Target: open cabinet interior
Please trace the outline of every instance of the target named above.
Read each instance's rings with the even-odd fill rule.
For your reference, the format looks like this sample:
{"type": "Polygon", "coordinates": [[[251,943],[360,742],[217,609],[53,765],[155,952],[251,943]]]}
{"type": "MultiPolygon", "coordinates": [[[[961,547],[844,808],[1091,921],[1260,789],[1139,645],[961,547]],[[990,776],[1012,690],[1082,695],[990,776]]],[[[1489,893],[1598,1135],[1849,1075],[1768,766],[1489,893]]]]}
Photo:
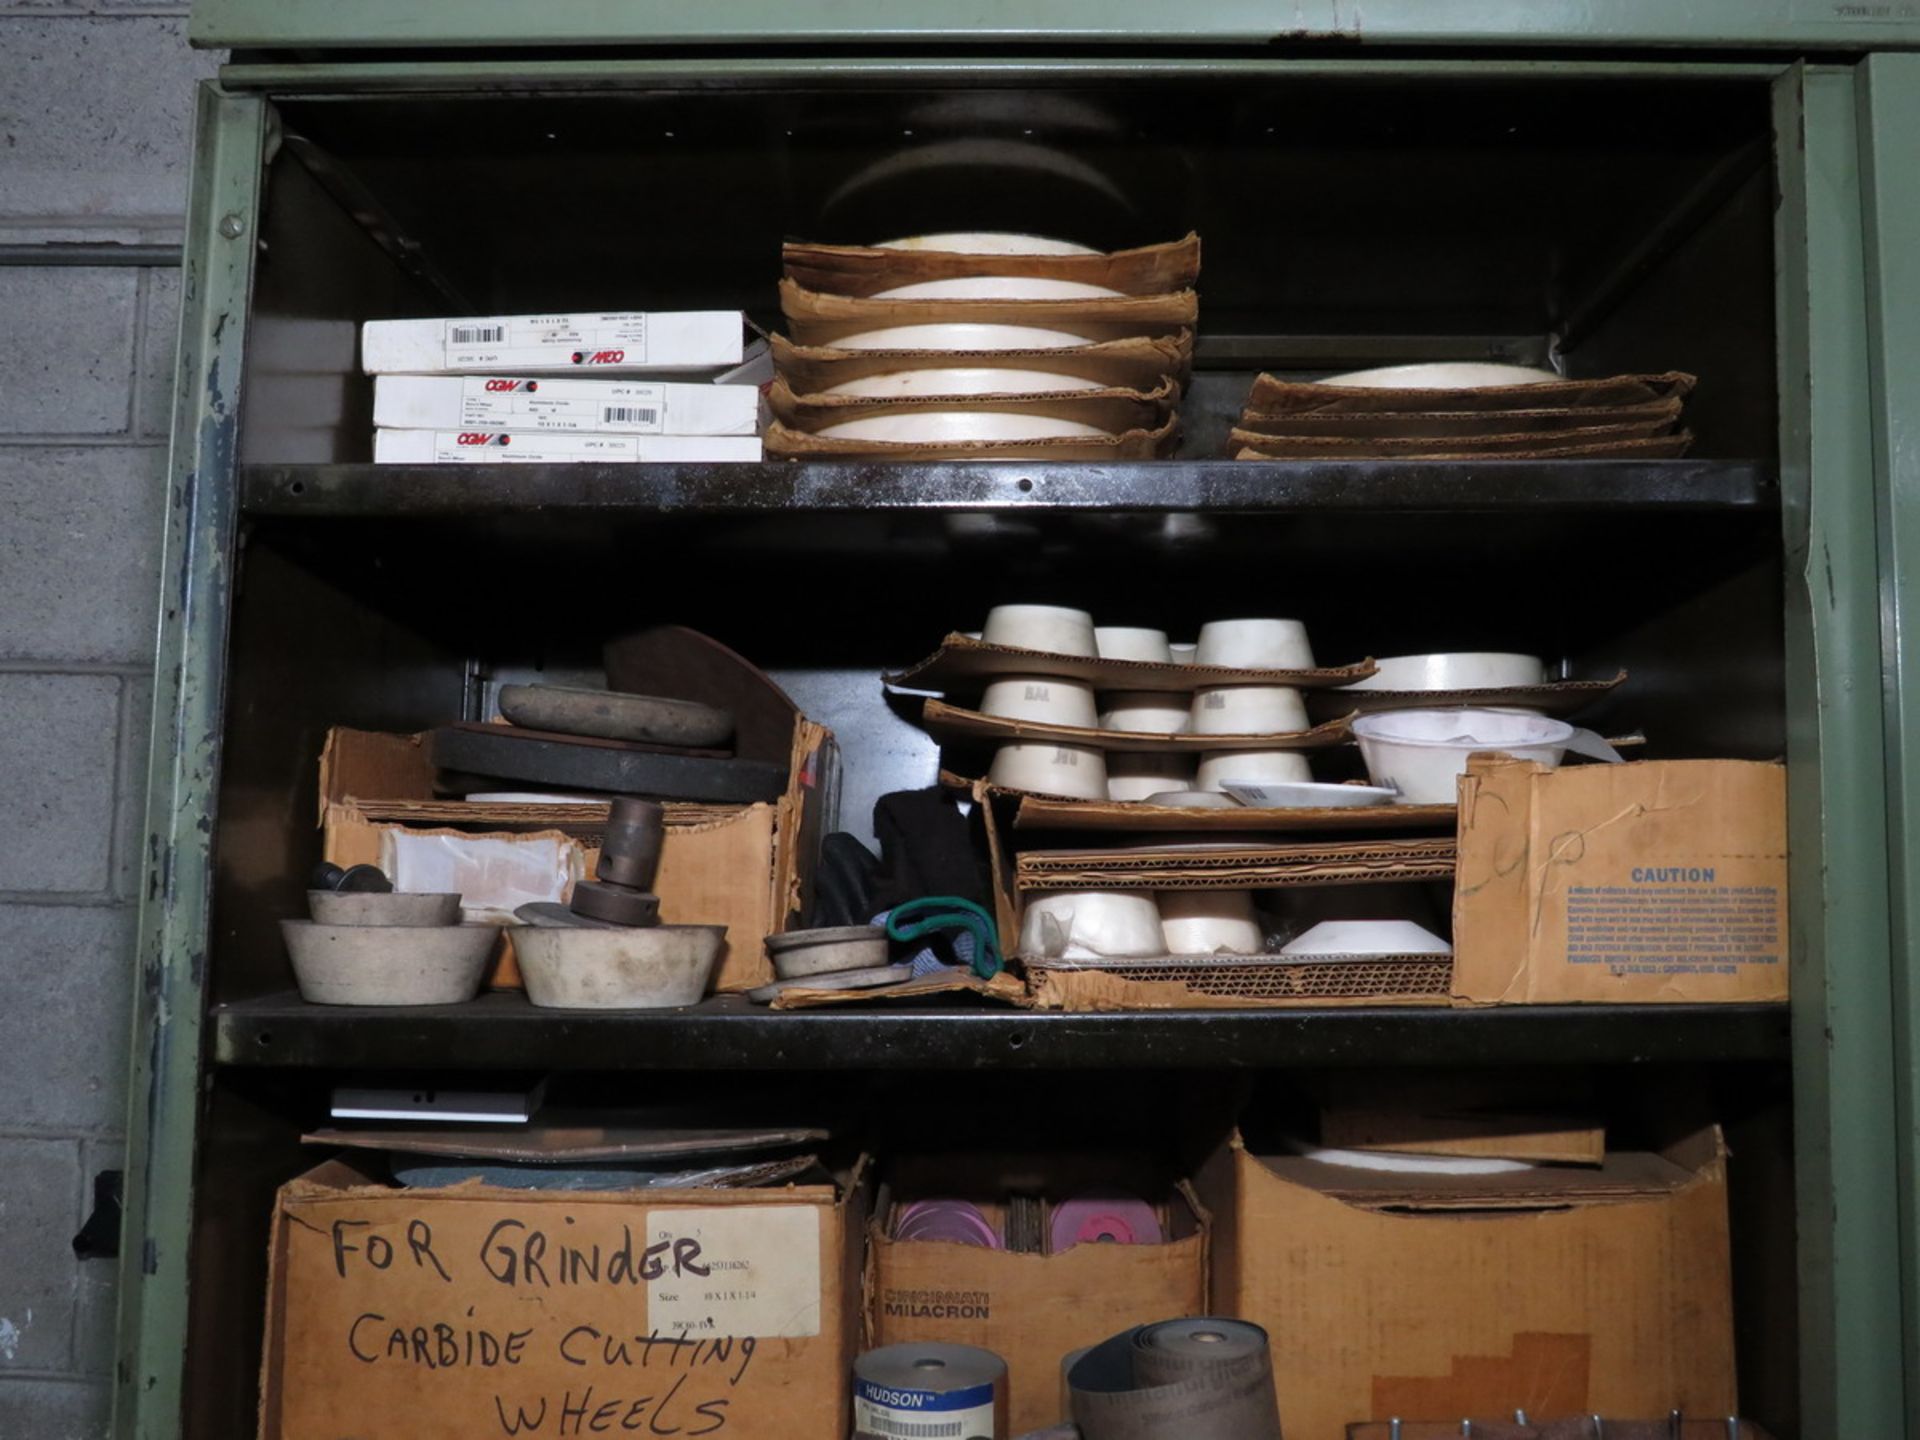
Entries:
{"type": "MultiPolygon", "coordinates": [[[[599,682],[604,644],[648,625],[680,623],[712,635],[768,671],[839,741],[840,829],[868,841],[877,797],[933,784],[943,752],[880,682],[1007,601],[1065,604],[1183,638],[1223,616],[1297,615],[1323,664],[1446,649],[1536,652],[1564,678],[1631,677],[1582,723],[1639,742],[1632,757],[1778,759],[1787,746],[1773,271],[1773,143],[1764,81],[1557,75],[1042,79],[1025,86],[964,79],[304,96],[278,99],[242,388],[240,489],[249,506],[232,615],[209,982],[213,1006],[246,1006],[293,987],[276,921],[302,912],[305,879],[320,856],[316,761],[331,726],[409,733],[489,717],[501,682],[599,682]],[[1198,233],[1204,245],[1195,371],[1178,458],[1131,467],[1127,504],[1087,503],[1102,479],[1027,466],[1010,501],[955,503],[947,470],[842,474],[885,502],[769,510],[751,492],[796,483],[778,464],[638,477],[632,505],[573,505],[564,466],[465,471],[481,504],[422,507],[370,460],[372,382],[357,367],[358,324],[372,318],[570,310],[740,308],[775,331],[782,238],[860,244],[922,231],[1020,229],[1113,249],[1198,233]],[[1216,510],[1169,499],[1215,462],[1257,372],[1297,376],[1426,359],[1495,359],[1585,376],[1680,370],[1699,376],[1686,461],[1541,463],[1489,490],[1477,466],[1357,465],[1346,501],[1337,474],[1294,502],[1286,464],[1251,468],[1276,497],[1216,510]]],[[[1240,1122],[1270,1128],[1313,1078],[1287,1059],[1223,1070],[1199,1040],[1144,1067],[945,1069],[913,1062],[798,1075],[719,1058],[714,1069],[556,1073],[552,1085],[587,1107],[711,1099],[743,1117],[830,1123],[851,1143],[883,1148],[922,1127],[929,1102],[966,1111],[968,1143],[1092,1144],[1156,1127],[1196,1150],[1240,1122]]],[[[297,1137],[325,1120],[328,1088],[369,1068],[272,1059],[265,1025],[253,1061],[214,1072],[199,1152],[187,1435],[209,1440],[251,1430],[272,1191],[315,1160],[297,1137]]],[[[1684,1095],[1730,1135],[1734,1298],[1743,1412],[1785,1440],[1798,1432],[1789,1079],[1785,1062],[1645,1055],[1624,1034],[1614,1054],[1567,1057],[1611,1103],[1684,1095]]],[[[447,1042],[394,1074],[481,1083],[514,1060],[447,1042]]],[[[1331,1065],[1399,1073],[1404,1056],[1362,1049],[1331,1065]]],[[[1345,748],[1316,761],[1328,780],[1361,775],[1345,748]]],[[[981,774],[986,755],[949,746],[948,768],[981,774]]]]}

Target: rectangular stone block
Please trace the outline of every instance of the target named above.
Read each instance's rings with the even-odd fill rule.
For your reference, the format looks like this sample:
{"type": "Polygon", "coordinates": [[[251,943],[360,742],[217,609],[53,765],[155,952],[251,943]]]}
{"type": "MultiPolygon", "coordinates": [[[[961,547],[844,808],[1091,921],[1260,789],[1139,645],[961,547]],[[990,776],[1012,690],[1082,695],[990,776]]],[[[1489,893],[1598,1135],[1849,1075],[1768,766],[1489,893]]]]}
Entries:
{"type": "Polygon", "coordinates": [[[4,1123],[28,1129],[121,1133],[125,1127],[127,1066],[134,973],[134,913],[131,907],[0,904],[0,985],[10,1000],[0,1008],[0,1054],[10,1083],[4,1123]]]}
{"type": "MultiPolygon", "coordinates": [[[[0,1266],[0,1376],[13,1369],[64,1370],[70,1364],[77,1281],[76,1261],[68,1244],[78,1182],[79,1145],[74,1141],[0,1137],[0,1266]]],[[[0,1435],[38,1436],[49,1432],[37,1428],[9,1430],[0,1415],[0,1435]]]]}
{"type": "Polygon", "coordinates": [[[0,659],[150,663],[153,656],[166,491],[166,455],[161,447],[98,446],[84,447],[0,446],[0,616],[0,659]]]}
{"type": "Polygon", "coordinates": [[[60,269],[25,265],[0,268],[0,355],[11,355],[7,383],[0,387],[0,436],[112,436],[126,431],[132,407],[132,340],[138,273],[119,269],[60,269]]]}
{"type": "Polygon", "coordinates": [[[6,384],[0,386],[0,435],[114,435],[128,429],[133,385],[131,374],[138,281],[136,270],[68,267],[0,267],[0,353],[10,357],[6,384]]]}
{"type": "Polygon", "coordinates": [[[109,888],[120,683],[116,676],[49,675],[15,672],[0,674],[0,778],[0,793],[7,797],[5,826],[0,826],[0,892],[58,892],[97,894],[109,888]]]}
{"type": "Polygon", "coordinates": [[[0,1438],[26,1440],[107,1440],[111,1400],[106,1381],[68,1381],[34,1378],[7,1378],[0,1369],[0,1438]]]}
{"type": "Polygon", "coordinates": [[[16,16],[7,19],[0,46],[7,58],[0,79],[0,216],[171,216],[183,213],[191,155],[191,126],[195,81],[213,74],[219,57],[187,48],[183,18],[141,17],[16,16]]]}

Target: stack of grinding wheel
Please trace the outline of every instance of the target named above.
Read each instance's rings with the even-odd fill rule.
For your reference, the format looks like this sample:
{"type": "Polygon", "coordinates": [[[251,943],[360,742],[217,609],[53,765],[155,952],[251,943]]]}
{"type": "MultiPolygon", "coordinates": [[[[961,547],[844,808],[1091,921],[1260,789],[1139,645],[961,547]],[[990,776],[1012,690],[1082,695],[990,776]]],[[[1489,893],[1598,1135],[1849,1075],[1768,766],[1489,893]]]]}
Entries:
{"type": "Polygon", "coordinates": [[[1038,236],[984,232],[922,236],[865,247],[788,243],[780,295],[790,334],[772,339],[777,378],[767,397],[775,419],[765,438],[773,458],[1139,460],[1171,455],[1178,438],[1177,407],[1191,367],[1200,249],[1199,237],[1112,253],[1038,236]]]}
{"type": "Polygon", "coordinates": [[[1693,436],[1682,425],[1682,406],[1696,379],[1680,372],[1571,380],[1549,371],[1500,364],[1454,363],[1397,366],[1336,376],[1317,382],[1288,381],[1266,374],[1257,377],[1238,425],[1231,432],[1229,452],[1241,460],[1318,459],[1524,460],[1680,457],[1690,448],[1693,436]]]}

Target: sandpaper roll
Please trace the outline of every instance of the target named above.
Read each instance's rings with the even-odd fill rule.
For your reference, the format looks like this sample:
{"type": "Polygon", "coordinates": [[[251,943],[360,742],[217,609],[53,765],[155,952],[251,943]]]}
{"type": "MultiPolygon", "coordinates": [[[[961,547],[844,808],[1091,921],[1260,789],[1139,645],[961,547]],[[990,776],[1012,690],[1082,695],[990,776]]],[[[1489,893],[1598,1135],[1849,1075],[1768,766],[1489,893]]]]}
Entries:
{"type": "Polygon", "coordinates": [[[1073,1420],[1087,1440],[1282,1440],[1267,1333],[1261,1327],[1241,1320],[1208,1317],[1165,1321],[1123,1332],[1094,1347],[1070,1368],[1067,1376],[1073,1420]]]}

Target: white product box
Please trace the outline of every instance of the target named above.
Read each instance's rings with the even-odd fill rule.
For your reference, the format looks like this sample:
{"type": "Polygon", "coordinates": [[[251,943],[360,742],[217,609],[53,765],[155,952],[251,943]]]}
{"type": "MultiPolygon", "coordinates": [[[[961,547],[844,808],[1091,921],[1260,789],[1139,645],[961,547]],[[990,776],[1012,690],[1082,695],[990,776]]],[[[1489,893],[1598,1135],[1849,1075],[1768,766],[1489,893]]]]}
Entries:
{"type": "Polygon", "coordinates": [[[380,430],[375,431],[374,456],[375,463],[544,463],[574,461],[661,463],[759,461],[764,457],[759,437],[599,435],[534,431],[380,430]]]}
{"type": "Polygon", "coordinates": [[[378,427],[435,430],[489,430],[702,436],[758,434],[759,391],[748,385],[680,384],[619,380],[520,377],[380,375],[375,379],[374,420],[378,427]]]}
{"type": "Polygon", "coordinates": [[[564,372],[596,370],[610,373],[715,369],[740,364],[744,353],[745,316],[740,311],[688,311],[549,314],[528,316],[366,321],[362,327],[362,366],[367,373],[564,372]]]}

